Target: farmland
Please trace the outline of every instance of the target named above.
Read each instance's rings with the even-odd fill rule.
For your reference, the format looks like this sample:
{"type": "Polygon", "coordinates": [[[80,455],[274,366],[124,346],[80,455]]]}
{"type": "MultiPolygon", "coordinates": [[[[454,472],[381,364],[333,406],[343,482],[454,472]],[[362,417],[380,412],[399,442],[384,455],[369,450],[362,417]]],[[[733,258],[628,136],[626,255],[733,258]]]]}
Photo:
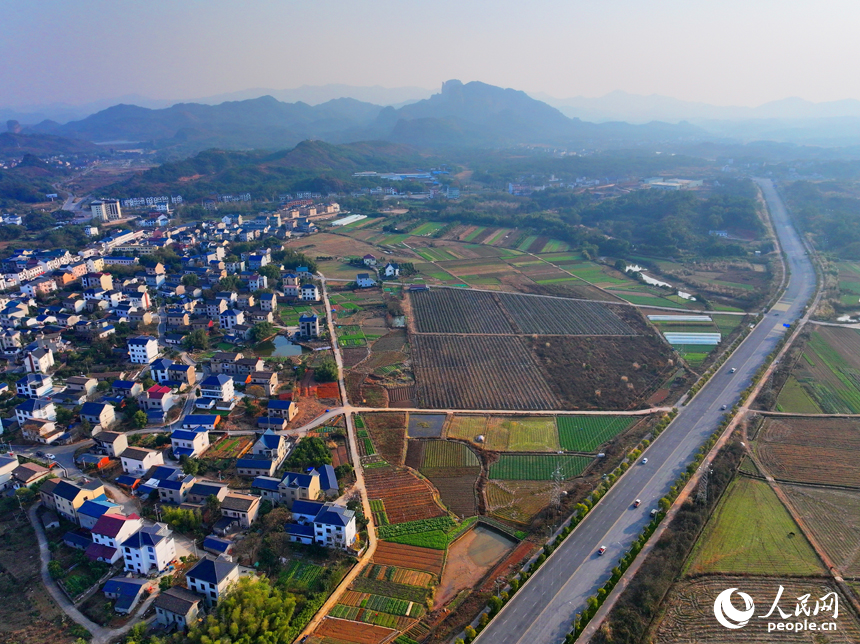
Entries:
{"type": "Polygon", "coordinates": [[[760,480],[739,476],[732,481],[695,546],[686,568],[686,574],[718,573],[804,575],[823,574],[823,566],[804,535],[768,484],[760,480]]]}
{"type": "Polygon", "coordinates": [[[413,413],[409,415],[409,421],[407,429],[407,435],[411,438],[441,438],[447,418],[447,414],[421,414],[413,413]]]}
{"type": "Polygon", "coordinates": [[[451,511],[461,517],[471,516],[477,514],[477,500],[476,495],[477,481],[481,471],[480,462],[474,452],[462,443],[435,440],[429,441],[410,440],[406,460],[406,464],[417,469],[430,480],[439,492],[441,500],[451,511]]]}
{"type": "Polygon", "coordinates": [[[497,462],[490,466],[489,475],[491,479],[530,480],[552,480],[555,472],[558,469],[565,480],[580,475],[590,463],[591,459],[583,456],[550,454],[544,455],[502,454],[497,462]]]}
{"type": "Polygon", "coordinates": [[[443,551],[381,541],[378,544],[373,556],[373,563],[386,566],[392,566],[400,568],[407,568],[420,571],[425,571],[439,577],[443,567],[445,553],[443,551]]]}
{"type": "Polygon", "coordinates": [[[534,481],[500,480],[489,480],[486,491],[488,512],[493,516],[506,520],[522,524],[528,524],[536,514],[549,505],[551,498],[553,483],[548,481],[534,481]]]}
{"type": "Polygon", "coordinates": [[[448,438],[453,438],[473,441],[480,435],[485,435],[488,422],[488,416],[466,415],[455,415],[448,429],[447,434],[448,438]]]}
{"type": "Polygon", "coordinates": [[[434,576],[428,572],[393,566],[389,566],[375,564],[365,567],[361,574],[362,577],[372,580],[385,580],[395,583],[414,587],[427,588],[431,587],[434,582],[434,576]]]}
{"type": "Polygon", "coordinates": [[[359,644],[380,644],[390,639],[395,633],[389,628],[327,617],[316,630],[314,634],[316,638],[324,638],[320,641],[325,642],[327,637],[335,641],[359,644]]]}
{"type": "Polygon", "coordinates": [[[486,432],[486,448],[491,450],[506,451],[550,451],[555,452],[559,450],[559,440],[554,417],[509,417],[495,416],[490,418],[486,432]]]}
{"type": "Polygon", "coordinates": [[[783,489],[801,517],[805,525],[838,568],[842,575],[848,577],[860,577],[860,491],[796,485],[783,485],[783,489]]]}
{"type": "MultiPolygon", "coordinates": [[[[825,413],[860,413],[860,334],[857,330],[819,326],[812,332],[808,343],[792,374],[796,381],[814,403],[825,413]]],[[[809,409],[809,402],[790,389],[779,394],[778,403],[780,409],[787,412],[798,412],[802,409],[809,409]]]]}
{"type": "Polygon", "coordinates": [[[461,442],[435,441],[422,441],[423,449],[423,457],[420,468],[449,468],[480,467],[480,463],[474,452],[461,442]]]}
{"type": "Polygon", "coordinates": [[[829,484],[860,488],[860,468],[857,463],[860,458],[860,429],[856,420],[832,418],[768,418],[755,439],[754,448],[763,465],[775,479],[802,483],[829,484]]]}
{"type": "MultiPolygon", "coordinates": [[[[815,578],[793,579],[780,576],[762,577],[710,575],[705,577],[687,580],[675,584],[664,601],[664,611],[655,625],[648,640],[662,644],[688,644],[692,642],[704,644],[771,644],[776,641],[792,644],[845,644],[860,641],[860,628],[852,611],[842,611],[848,600],[828,580],[815,578]],[[780,631],[778,639],[767,631],[767,620],[753,619],[745,628],[733,631],[727,630],[714,619],[713,605],[716,595],[729,588],[738,588],[752,596],[756,607],[764,607],[763,615],[771,605],[780,586],[785,588],[781,607],[793,614],[797,597],[810,593],[810,602],[813,608],[816,600],[831,592],[839,594],[838,630],[832,633],[812,635],[808,632],[780,631]]],[[[823,622],[833,613],[826,613],[814,619],[823,622]]]]}
{"type": "Polygon", "coordinates": [[[444,516],[445,512],[439,507],[434,498],[434,493],[430,485],[417,477],[410,470],[382,467],[372,469],[365,472],[368,497],[372,499],[380,499],[384,502],[385,510],[389,520],[393,524],[413,521],[423,519],[444,516]]]}
{"type": "Polygon", "coordinates": [[[384,460],[395,465],[400,465],[403,461],[405,448],[406,422],[406,417],[405,413],[381,412],[377,413],[366,414],[363,419],[371,440],[377,451],[384,460]]]}
{"type": "Polygon", "coordinates": [[[505,317],[495,298],[494,294],[482,291],[449,289],[434,289],[429,291],[410,294],[414,312],[416,329],[419,333],[463,333],[508,334],[514,333],[514,329],[505,317]]]}
{"type": "Polygon", "coordinates": [[[631,427],[636,421],[624,416],[561,416],[557,418],[560,447],[566,451],[594,452],[601,445],[631,427]]]}
{"type": "Polygon", "coordinates": [[[236,436],[232,437],[226,434],[212,444],[205,454],[205,459],[217,459],[238,458],[246,452],[252,447],[253,441],[251,437],[243,436],[236,436]]]}
{"type": "Polygon", "coordinates": [[[497,337],[475,336],[414,335],[413,340],[413,353],[418,395],[421,406],[458,409],[481,408],[519,410],[560,408],[560,403],[547,384],[539,367],[521,338],[512,338],[502,341],[497,337]]]}

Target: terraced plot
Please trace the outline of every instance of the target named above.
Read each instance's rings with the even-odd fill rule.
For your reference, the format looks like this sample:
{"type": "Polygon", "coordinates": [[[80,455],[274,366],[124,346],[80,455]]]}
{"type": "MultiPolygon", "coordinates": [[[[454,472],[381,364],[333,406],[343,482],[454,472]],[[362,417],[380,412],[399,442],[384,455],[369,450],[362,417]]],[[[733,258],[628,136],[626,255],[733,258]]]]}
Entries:
{"type": "Polygon", "coordinates": [[[598,447],[635,424],[640,419],[621,416],[558,416],[557,421],[560,446],[563,450],[589,452],[596,451],[598,447]]]}

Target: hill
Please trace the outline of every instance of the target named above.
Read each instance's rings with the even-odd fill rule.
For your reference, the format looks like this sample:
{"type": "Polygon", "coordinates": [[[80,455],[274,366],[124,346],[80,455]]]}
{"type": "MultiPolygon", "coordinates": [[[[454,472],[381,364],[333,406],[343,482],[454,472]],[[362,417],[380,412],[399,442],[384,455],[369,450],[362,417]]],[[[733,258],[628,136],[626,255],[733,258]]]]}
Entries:
{"type": "Polygon", "coordinates": [[[58,154],[72,155],[77,154],[95,154],[105,151],[97,145],[84,140],[45,134],[26,134],[11,132],[2,132],[0,136],[0,157],[28,154],[43,156],[58,154]]]}

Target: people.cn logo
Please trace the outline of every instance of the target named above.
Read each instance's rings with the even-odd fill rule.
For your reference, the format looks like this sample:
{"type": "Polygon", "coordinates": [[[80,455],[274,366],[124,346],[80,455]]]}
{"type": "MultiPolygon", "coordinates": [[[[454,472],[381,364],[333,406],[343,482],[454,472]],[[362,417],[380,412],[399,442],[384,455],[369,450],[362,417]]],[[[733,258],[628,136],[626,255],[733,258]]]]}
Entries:
{"type": "Polygon", "coordinates": [[[737,591],[737,588],[730,588],[720,593],[717,597],[714,603],[714,613],[717,620],[724,627],[730,629],[739,629],[747,625],[755,610],[753,600],[750,595],[740,591],[736,592],[744,602],[745,606],[744,610],[738,610],[731,602],[731,596],[733,592],[737,591]]]}

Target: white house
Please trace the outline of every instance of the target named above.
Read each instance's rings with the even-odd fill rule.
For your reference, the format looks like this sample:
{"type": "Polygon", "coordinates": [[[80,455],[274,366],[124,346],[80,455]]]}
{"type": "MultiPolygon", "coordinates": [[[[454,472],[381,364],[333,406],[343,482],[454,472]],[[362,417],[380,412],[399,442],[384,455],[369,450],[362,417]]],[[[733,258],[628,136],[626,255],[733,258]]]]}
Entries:
{"type": "Polygon", "coordinates": [[[130,361],[136,364],[149,364],[158,356],[158,342],[156,338],[148,336],[140,336],[128,339],[127,343],[130,361]]]}
{"type": "Polygon", "coordinates": [[[368,273],[361,273],[356,275],[356,283],[359,288],[367,288],[375,286],[376,282],[368,273]]]}
{"type": "Polygon", "coordinates": [[[56,409],[53,402],[43,399],[31,398],[18,405],[15,409],[16,421],[23,426],[26,421],[30,419],[56,421],[56,409]]]}
{"type": "Polygon", "coordinates": [[[164,464],[162,452],[144,448],[132,447],[128,447],[120,455],[123,471],[128,474],[141,475],[147,472],[151,467],[164,464]]]}
{"type": "Polygon", "coordinates": [[[222,329],[229,330],[237,326],[245,323],[245,315],[243,311],[234,309],[228,309],[220,314],[219,319],[220,326],[222,329]]]}
{"type": "Polygon", "coordinates": [[[175,429],[171,435],[171,440],[172,450],[176,458],[183,456],[194,458],[198,457],[209,448],[210,443],[208,429],[199,427],[193,430],[175,429]]]}
{"type": "Polygon", "coordinates": [[[383,269],[383,275],[388,278],[398,277],[400,273],[400,269],[399,264],[388,262],[383,269]]]}
{"type": "Polygon", "coordinates": [[[40,348],[26,353],[24,359],[24,365],[27,372],[47,374],[49,370],[55,364],[53,352],[50,348],[40,348]]]}
{"type": "Polygon", "coordinates": [[[254,274],[249,279],[249,290],[253,292],[256,291],[262,290],[268,287],[268,281],[266,275],[254,274]]]}
{"type": "Polygon", "coordinates": [[[295,297],[299,297],[300,293],[300,280],[298,276],[292,273],[287,273],[282,278],[282,287],[285,297],[290,298],[295,297]]]}
{"type": "Polygon", "coordinates": [[[53,389],[53,384],[51,376],[34,373],[35,374],[29,374],[16,382],[16,393],[20,396],[34,398],[49,396],[53,389]]]}
{"type": "Polygon", "coordinates": [[[299,319],[299,334],[306,338],[315,338],[319,336],[320,326],[318,316],[314,314],[309,315],[307,314],[302,314],[299,319]]]}
{"type": "Polygon", "coordinates": [[[99,518],[91,530],[93,545],[87,549],[87,554],[91,559],[105,561],[112,564],[122,557],[121,544],[137,532],[144,526],[143,522],[137,514],[126,516],[122,514],[114,514],[106,513],[99,518]]]}
{"type": "Polygon", "coordinates": [[[217,559],[203,558],[194,565],[186,574],[186,582],[188,589],[198,593],[204,597],[209,605],[216,603],[227,591],[232,584],[239,579],[239,569],[237,564],[223,559],[217,559]]]}
{"type": "Polygon", "coordinates": [[[356,524],[354,512],[342,506],[314,501],[300,500],[294,500],[291,510],[294,523],[286,523],[285,530],[292,541],[308,544],[315,543],[327,547],[346,549],[350,547],[355,543],[356,533],[356,524]]]}
{"type": "Polygon", "coordinates": [[[201,381],[199,385],[201,392],[201,396],[205,398],[212,398],[224,402],[230,401],[234,396],[234,383],[232,377],[221,374],[216,375],[211,375],[201,381]]]}
{"type": "Polygon", "coordinates": [[[176,558],[175,542],[167,525],[157,523],[153,526],[143,527],[121,544],[123,554],[125,571],[146,575],[151,571],[159,572],[167,568],[168,564],[176,558]]]}
{"type": "Polygon", "coordinates": [[[301,286],[300,297],[301,301],[318,301],[320,298],[319,289],[315,284],[311,283],[306,283],[301,286]]]}

